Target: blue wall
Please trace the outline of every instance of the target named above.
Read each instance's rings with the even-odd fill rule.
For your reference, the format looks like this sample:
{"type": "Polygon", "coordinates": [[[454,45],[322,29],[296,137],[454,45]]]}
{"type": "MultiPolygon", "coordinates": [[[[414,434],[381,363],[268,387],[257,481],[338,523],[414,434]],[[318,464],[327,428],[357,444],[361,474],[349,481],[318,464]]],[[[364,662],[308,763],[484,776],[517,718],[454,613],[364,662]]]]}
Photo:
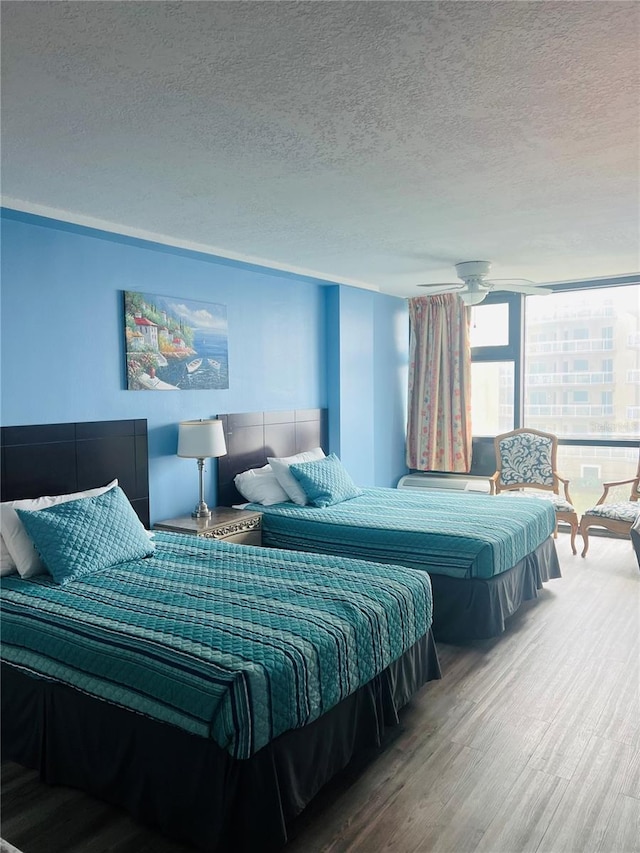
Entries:
{"type": "MultiPolygon", "coordinates": [[[[1,420],[4,425],[145,417],[149,422],[151,513],[154,521],[190,510],[197,497],[196,462],[176,458],[177,421],[231,412],[321,407],[329,405],[332,423],[335,405],[340,422],[339,434],[331,430],[331,449],[347,454],[344,460],[355,479],[363,484],[391,485],[403,471],[404,433],[398,434],[396,412],[375,401],[398,400],[404,392],[394,368],[401,337],[393,334],[398,312],[406,318],[405,301],[275,271],[4,210],[2,222],[1,383],[1,420]],[[230,388],[226,391],[127,392],[124,367],[122,290],[137,290],[225,304],[228,312],[230,388]],[[339,352],[328,351],[339,332],[339,352]],[[377,447],[385,458],[374,463],[373,454],[377,447]]],[[[206,500],[215,504],[214,461],[208,463],[206,500]]]]}
{"type": "Polygon", "coordinates": [[[377,293],[374,303],[373,380],[373,416],[375,425],[373,451],[374,468],[372,481],[379,486],[396,486],[398,479],[407,472],[405,445],[406,432],[409,344],[409,327],[408,308],[405,300],[377,293]]]}
{"type": "Polygon", "coordinates": [[[395,487],[399,478],[407,472],[405,457],[409,330],[407,306],[405,300],[368,291],[338,285],[328,288],[327,310],[328,322],[327,357],[329,381],[328,389],[330,444],[359,485],[395,487]]]}
{"type": "Polygon", "coordinates": [[[336,385],[339,390],[339,401],[332,401],[331,409],[339,425],[339,441],[337,453],[355,481],[362,486],[374,486],[373,433],[375,425],[373,407],[373,346],[374,342],[373,305],[378,293],[340,285],[337,289],[338,322],[334,326],[333,346],[338,356],[337,373],[333,373],[337,380],[336,385]]]}

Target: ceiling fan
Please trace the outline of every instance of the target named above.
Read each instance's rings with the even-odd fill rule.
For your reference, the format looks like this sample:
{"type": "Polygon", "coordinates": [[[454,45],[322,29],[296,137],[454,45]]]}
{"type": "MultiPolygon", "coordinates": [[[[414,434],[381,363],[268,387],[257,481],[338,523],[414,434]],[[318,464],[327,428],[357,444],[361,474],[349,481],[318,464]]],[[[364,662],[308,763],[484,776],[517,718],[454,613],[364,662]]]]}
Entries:
{"type": "Polygon", "coordinates": [[[552,290],[538,286],[532,281],[525,279],[489,279],[490,261],[468,261],[455,264],[457,275],[463,284],[451,282],[417,285],[421,287],[432,288],[431,295],[448,292],[458,292],[465,305],[470,306],[480,304],[491,291],[511,291],[529,295],[546,295],[552,293],[552,290]]]}

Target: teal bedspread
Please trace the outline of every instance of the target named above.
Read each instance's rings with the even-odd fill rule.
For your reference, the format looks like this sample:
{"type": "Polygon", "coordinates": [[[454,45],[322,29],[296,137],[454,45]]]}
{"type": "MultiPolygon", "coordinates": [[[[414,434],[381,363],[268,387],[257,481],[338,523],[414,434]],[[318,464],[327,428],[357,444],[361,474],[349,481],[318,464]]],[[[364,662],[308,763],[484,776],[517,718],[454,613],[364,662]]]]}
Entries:
{"type": "Polygon", "coordinates": [[[27,580],[4,576],[1,583],[3,659],[34,674],[63,682],[89,694],[214,740],[236,758],[247,758],[280,734],[311,722],[377,675],[427,633],[431,623],[431,587],[427,574],[342,558],[239,546],[158,531],[154,556],[87,575],[65,586],[57,586],[48,575],[27,580]]]}
{"type": "Polygon", "coordinates": [[[263,543],[270,546],[300,550],[342,554],[346,556],[402,565],[459,578],[489,578],[510,569],[547,539],[555,528],[555,514],[551,503],[533,498],[512,498],[438,490],[366,489],[363,495],[326,508],[301,507],[290,503],[265,507],[255,504],[249,506],[263,513],[263,543]]]}

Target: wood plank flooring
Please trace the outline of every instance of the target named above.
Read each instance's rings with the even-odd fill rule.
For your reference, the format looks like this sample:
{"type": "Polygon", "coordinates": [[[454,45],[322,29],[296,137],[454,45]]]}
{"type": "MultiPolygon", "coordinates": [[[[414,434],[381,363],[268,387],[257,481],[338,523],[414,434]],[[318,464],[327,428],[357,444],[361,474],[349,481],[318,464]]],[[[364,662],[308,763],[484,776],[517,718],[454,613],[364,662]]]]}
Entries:
{"type": "MultiPolygon", "coordinates": [[[[568,536],[561,534],[557,542],[564,578],[549,582],[538,600],[524,605],[501,638],[460,647],[439,645],[444,678],[425,687],[405,711],[385,750],[364,766],[354,766],[324,790],[299,819],[285,853],[545,853],[640,853],[640,572],[629,542],[593,537],[587,559],[571,556],[568,536]]],[[[184,853],[188,850],[138,825],[124,813],[73,790],[43,786],[32,772],[7,762],[2,768],[2,836],[26,853],[184,853]]]]}

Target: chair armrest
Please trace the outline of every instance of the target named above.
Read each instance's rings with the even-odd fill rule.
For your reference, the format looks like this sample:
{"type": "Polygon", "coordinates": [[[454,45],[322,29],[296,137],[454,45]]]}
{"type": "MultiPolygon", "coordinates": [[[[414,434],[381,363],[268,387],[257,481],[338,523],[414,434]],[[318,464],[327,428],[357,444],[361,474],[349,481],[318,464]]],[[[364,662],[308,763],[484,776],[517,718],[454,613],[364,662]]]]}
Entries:
{"type": "Polygon", "coordinates": [[[554,470],[553,475],[557,481],[562,482],[563,486],[565,498],[571,505],[573,503],[570,496],[569,491],[569,486],[570,480],[562,477],[556,472],[554,470]]]}
{"type": "Polygon", "coordinates": [[[634,483],[638,478],[632,478],[627,480],[613,482],[603,483],[603,488],[608,489],[612,487],[634,483]]]}
{"type": "MultiPolygon", "coordinates": [[[[639,478],[632,478],[627,480],[603,483],[603,493],[596,506],[598,506],[605,502],[610,488],[623,485],[632,484],[636,484],[639,478]]],[[[637,495],[634,495],[634,490],[632,487],[630,498],[630,500],[637,500],[637,495]]]]}
{"type": "Polygon", "coordinates": [[[501,473],[497,470],[489,479],[490,490],[490,494],[497,494],[497,482],[501,473]]]}

